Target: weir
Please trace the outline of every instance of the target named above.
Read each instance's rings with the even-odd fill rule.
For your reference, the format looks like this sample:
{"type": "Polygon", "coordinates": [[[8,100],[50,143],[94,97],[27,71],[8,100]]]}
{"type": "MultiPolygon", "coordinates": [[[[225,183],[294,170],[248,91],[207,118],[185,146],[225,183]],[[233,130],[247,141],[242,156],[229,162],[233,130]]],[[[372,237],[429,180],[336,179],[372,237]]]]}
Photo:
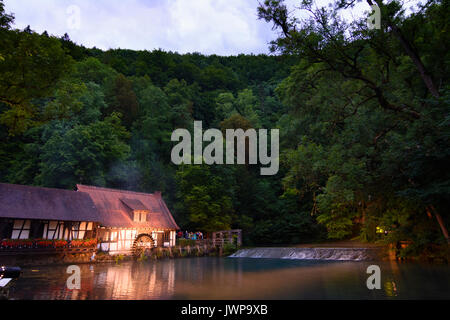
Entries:
{"type": "Polygon", "coordinates": [[[281,259],[304,260],[327,260],[350,261],[360,261],[377,260],[379,256],[379,249],[375,248],[252,248],[248,249],[241,249],[228,257],[235,258],[264,258],[281,259]]]}

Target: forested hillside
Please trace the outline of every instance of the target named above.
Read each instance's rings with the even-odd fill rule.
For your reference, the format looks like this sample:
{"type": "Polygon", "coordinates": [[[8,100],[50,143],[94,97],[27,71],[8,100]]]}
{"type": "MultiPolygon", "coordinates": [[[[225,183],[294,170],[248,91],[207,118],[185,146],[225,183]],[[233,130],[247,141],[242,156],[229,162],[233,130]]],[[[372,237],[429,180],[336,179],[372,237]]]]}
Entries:
{"type": "Polygon", "coordinates": [[[328,11],[314,9],[307,0],[303,7],[312,19],[301,22],[290,16],[282,1],[267,1],[258,8],[259,16],[280,30],[280,38],[272,43],[273,55],[206,56],[199,53],[181,54],[161,50],[145,51],[88,49],[71,41],[67,34],[61,38],[29,29],[12,29],[13,18],[0,0],[0,182],[73,189],[77,183],[148,192],[160,190],[182,229],[209,231],[242,227],[247,245],[286,244],[357,237],[366,241],[413,241],[406,254],[433,250],[431,244],[444,244],[448,219],[450,185],[448,165],[450,161],[449,23],[449,1],[429,1],[413,14],[405,15],[400,2],[379,3],[383,17],[381,30],[368,30],[364,20],[349,22],[340,20],[334,15],[353,2],[339,1],[328,11]],[[276,128],[280,129],[280,170],[276,176],[261,176],[257,165],[173,165],[170,160],[172,131],[178,128],[192,128],[194,119],[203,121],[203,128],[276,128]]]}

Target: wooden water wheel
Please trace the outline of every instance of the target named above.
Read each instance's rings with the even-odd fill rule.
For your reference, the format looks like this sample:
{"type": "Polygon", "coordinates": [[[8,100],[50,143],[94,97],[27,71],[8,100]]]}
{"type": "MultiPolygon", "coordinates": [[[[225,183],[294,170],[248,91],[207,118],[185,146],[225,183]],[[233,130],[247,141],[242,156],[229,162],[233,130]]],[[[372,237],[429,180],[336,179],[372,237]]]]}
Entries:
{"type": "Polygon", "coordinates": [[[139,235],[138,235],[133,244],[132,249],[133,255],[136,257],[141,255],[141,254],[154,248],[154,241],[150,234],[141,234],[139,235]]]}

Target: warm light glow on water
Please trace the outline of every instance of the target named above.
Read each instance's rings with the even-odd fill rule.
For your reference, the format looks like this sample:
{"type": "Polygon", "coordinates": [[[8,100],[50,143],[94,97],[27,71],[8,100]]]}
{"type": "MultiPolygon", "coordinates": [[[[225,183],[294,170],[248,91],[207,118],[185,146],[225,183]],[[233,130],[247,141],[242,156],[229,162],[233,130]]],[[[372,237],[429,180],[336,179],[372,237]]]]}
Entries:
{"type": "Polygon", "coordinates": [[[327,262],[271,259],[227,258],[186,258],[170,260],[138,262],[126,262],[118,264],[81,265],[81,290],[67,290],[66,285],[67,277],[66,266],[38,267],[26,269],[10,294],[10,298],[19,299],[420,299],[450,299],[450,268],[445,265],[423,265],[410,263],[338,262],[327,262]],[[365,271],[370,264],[378,264],[381,269],[382,290],[367,290],[366,281],[369,276],[365,271]]]}

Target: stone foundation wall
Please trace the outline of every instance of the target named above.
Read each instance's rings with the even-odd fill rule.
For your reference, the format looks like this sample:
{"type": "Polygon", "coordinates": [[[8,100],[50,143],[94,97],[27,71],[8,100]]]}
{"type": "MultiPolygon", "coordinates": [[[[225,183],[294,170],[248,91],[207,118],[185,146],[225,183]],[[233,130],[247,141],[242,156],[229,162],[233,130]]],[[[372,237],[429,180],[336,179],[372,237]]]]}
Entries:
{"type": "Polygon", "coordinates": [[[16,253],[12,254],[4,253],[0,253],[0,265],[25,267],[32,266],[62,264],[96,263],[111,262],[117,262],[131,260],[155,260],[167,258],[197,257],[204,256],[221,256],[223,252],[220,248],[205,245],[203,246],[192,246],[161,248],[160,247],[149,250],[136,257],[131,253],[112,255],[102,252],[95,253],[91,252],[65,253],[64,252],[44,253],[16,253]]]}

